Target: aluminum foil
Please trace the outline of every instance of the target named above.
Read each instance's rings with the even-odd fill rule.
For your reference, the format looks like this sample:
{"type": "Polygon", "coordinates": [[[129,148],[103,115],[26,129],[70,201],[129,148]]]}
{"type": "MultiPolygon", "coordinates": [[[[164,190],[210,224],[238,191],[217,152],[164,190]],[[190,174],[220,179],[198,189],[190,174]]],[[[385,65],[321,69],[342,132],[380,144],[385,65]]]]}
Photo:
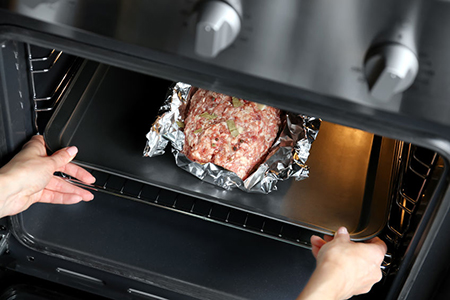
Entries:
{"type": "Polygon", "coordinates": [[[179,82],[172,86],[166,100],[160,110],[158,116],[147,135],[147,141],[143,156],[152,157],[164,154],[165,149],[170,141],[177,166],[187,171],[202,180],[229,190],[233,188],[238,188],[247,192],[257,192],[266,194],[277,189],[276,183],[280,180],[286,180],[292,178],[296,180],[301,180],[307,178],[309,174],[309,168],[306,164],[312,144],[318,133],[321,122],[318,118],[281,111],[282,122],[280,132],[273,145],[269,150],[265,162],[260,165],[257,170],[248,177],[244,181],[233,172],[211,163],[201,164],[190,160],[182,153],[185,137],[183,130],[177,125],[184,120],[184,114],[191,95],[195,92],[196,88],[188,84],[179,82]]]}

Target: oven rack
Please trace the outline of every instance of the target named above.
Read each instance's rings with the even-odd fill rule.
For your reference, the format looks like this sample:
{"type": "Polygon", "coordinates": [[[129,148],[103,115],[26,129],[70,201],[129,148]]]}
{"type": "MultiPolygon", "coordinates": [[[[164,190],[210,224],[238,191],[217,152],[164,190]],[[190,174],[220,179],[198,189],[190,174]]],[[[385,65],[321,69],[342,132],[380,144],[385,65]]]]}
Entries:
{"type": "Polygon", "coordinates": [[[58,61],[62,54],[62,51],[57,51],[53,48],[48,54],[44,56],[34,57],[32,51],[31,47],[28,43],[26,46],[28,61],[28,68],[30,75],[30,81],[32,93],[32,98],[35,104],[35,112],[48,111],[53,110],[57,102],[48,103],[48,101],[53,99],[58,91],[61,87],[64,80],[66,76],[63,77],[53,92],[49,95],[37,96],[35,75],[51,71],[54,66],[58,61]],[[47,64],[39,66],[36,66],[37,63],[41,63],[44,62],[49,63],[47,64]],[[44,101],[46,101],[45,106],[39,104],[44,101]]]}
{"type": "Polygon", "coordinates": [[[389,216],[387,226],[390,232],[395,235],[386,235],[390,241],[395,242],[399,239],[403,238],[407,233],[410,226],[412,217],[416,211],[420,203],[421,198],[423,198],[426,187],[430,180],[433,171],[439,156],[433,151],[408,144],[404,144],[401,155],[400,154],[401,163],[401,167],[398,181],[396,191],[393,196],[393,203],[394,207],[392,207],[389,216]]]}
{"type": "Polygon", "coordinates": [[[64,52],[53,49],[43,53],[34,53],[37,52],[42,52],[42,49],[36,48],[26,43],[27,66],[31,92],[31,98],[34,104],[35,122],[36,129],[38,129],[37,120],[38,113],[49,112],[53,111],[64,94],[65,91],[74,77],[81,61],[69,55],[62,54],[64,52]],[[56,82],[56,85],[49,87],[49,91],[38,91],[37,85],[42,84],[47,87],[49,82],[56,82]]]}
{"type": "Polygon", "coordinates": [[[401,142],[404,144],[400,148],[398,162],[399,166],[396,183],[394,185],[394,192],[392,196],[391,206],[385,232],[383,236],[388,246],[390,257],[385,257],[383,271],[384,275],[395,274],[402,260],[403,254],[412,237],[410,228],[413,224],[418,222],[423,214],[423,208],[431,196],[427,191],[427,187],[433,183],[433,174],[440,159],[438,154],[430,150],[401,142]]]}
{"type": "Polygon", "coordinates": [[[85,185],[65,174],[58,173],[58,175],[77,185],[81,186],[85,188],[149,204],[161,208],[185,214],[230,227],[298,246],[309,249],[311,248],[310,239],[311,235],[318,234],[313,231],[266,217],[236,209],[223,205],[207,201],[153,186],[95,170],[87,169],[96,179],[95,185],[85,185]]]}

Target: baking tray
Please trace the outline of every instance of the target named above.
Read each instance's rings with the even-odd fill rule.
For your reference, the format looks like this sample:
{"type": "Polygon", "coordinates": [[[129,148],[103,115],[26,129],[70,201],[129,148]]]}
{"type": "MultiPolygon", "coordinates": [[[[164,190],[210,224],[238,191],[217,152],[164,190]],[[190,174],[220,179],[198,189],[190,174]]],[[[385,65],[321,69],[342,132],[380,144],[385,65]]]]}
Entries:
{"type": "MultiPolygon", "coordinates": [[[[135,201],[129,201],[100,192],[94,192],[95,200],[74,205],[53,205],[37,203],[22,213],[12,217],[12,228],[16,237],[30,249],[93,268],[90,272],[74,269],[62,261],[39,256],[27,248],[19,253],[36,257],[35,261],[18,267],[27,270],[38,270],[42,268],[52,275],[56,273],[64,284],[65,275],[57,273],[55,266],[102,280],[104,285],[94,283],[95,288],[101,289],[106,294],[112,290],[125,292],[114,299],[165,299],[240,300],[249,299],[272,300],[294,300],[306,284],[315,266],[315,260],[309,250],[210,222],[206,225],[203,220],[135,201]],[[136,281],[127,286],[121,281],[117,287],[108,274],[100,273],[98,269],[136,281]],[[126,292],[128,288],[138,289],[156,296],[154,297],[134,297],[126,292]],[[138,282],[147,286],[138,288],[138,282]]],[[[71,284],[81,284],[90,288],[89,281],[72,279],[71,284]]],[[[17,256],[19,251],[17,247],[10,250],[17,256]]]]}
{"type": "Polygon", "coordinates": [[[153,158],[141,157],[146,140],[145,136],[156,116],[171,82],[94,62],[85,61],[47,126],[45,132],[45,139],[51,152],[69,145],[75,145],[80,149],[75,162],[80,165],[203,199],[309,229],[326,234],[331,234],[340,226],[347,226],[353,240],[363,240],[376,236],[385,225],[390,201],[392,175],[395,171],[397,141],[379,137],[367,132],[334,124],[323,122],[317,139],[314,143],[307,163],[311,167],[310,177],[302,181],[289,180],[278,184],[278,190],[267,195],[247,193],[239,190],[227,191],[202,181],[177,167],[169,149],[165,155],[153,158]]]}

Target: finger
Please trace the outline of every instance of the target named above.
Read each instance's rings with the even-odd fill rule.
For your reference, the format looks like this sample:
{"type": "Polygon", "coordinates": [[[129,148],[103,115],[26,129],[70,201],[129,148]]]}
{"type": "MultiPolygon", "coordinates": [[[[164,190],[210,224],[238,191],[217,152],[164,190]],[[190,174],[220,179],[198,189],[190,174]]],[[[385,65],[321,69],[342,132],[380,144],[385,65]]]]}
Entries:
{"type": "Polygon", "coordinates": [[[370,239],[365,242],[370,243],[379,244],[385,246],[386,246],[385,242],[378,237],[373,237],[375,238],[370,239]]]}
{"type": "Polygon", "coordinates": [[[55,177],[54,176],[46,187],[47,188],[45,189],[68,194],[76,194],[82,197],[83,200],[88,201],[92,200],[94,195],[90,192],[82,188],[76,186],[66,181],[61,178],[55,177]]]}
{"type": "Polygon", "coordinates": [[[82,197],[80,195],[74,194],[68,194],[55,191],[44,189],[42,193],[41,197],[38,202],[44,203],[59,204],[74,204],[79,202],[82,201],[82,197]]]}
{"type": "Polygon", "coordinates": [[[97,180],[94,176],[84,169],[83,168],[72,163],[69,163],[58,170],[83,182],[88,184],[92,184],[97,180]]]}
{"type": "Polygon", "coordinates": [[[327,242],[331,242],[334,238],[334,236],[324,235],[324,238],[323,239],[327,242]]]}
{"type": "Polygon", "coordinates": [[[320,248],[314,245],[312,245],[312,253],[315,259],[317,260],[318,254],[320,250],[320,248]]]}
{"type": "Polygon", "coordinates": [[[64,148],[59,150],[51,155],[49,158],[52,161],[54,166],[54,170],[59,170],[65,166],[67,164],[75,157],[78,152],[78,150],[75,146],[71,146],[71,147],[64,148]]]}
{"type": "Polygon", "coordinates": [[[341,242],[349,242],[350,240],[350,236],[346,227],[340,227],[336,232],[334,238],[334,240],[341,242]]]}
{"type": "Polygon", "coordinates": [[[312,235],[310,240],[312,247],[312,252],[313,256],[317,259],[318,252],[319,252],[323,245],[327,244],[326,243],[323,239],[317,236],[313,235],[312,235]]]}
{"type": "Polygon", "coordinates": [[[310,240],[312,245],[314,245],[320,248],[321,247],[327,243],[324,240],[318,236],[314,235],[312,235],[310,240]]]}
{"type": "MultiPolygon", "coordinates": [[[[387,246],[382,240],[377,237],[367,241],[366,243],[370,245],[370,247],[376,247],[377,250],[374,251],[377,251],[379,254],[379,263],[381,263],[382,262],[387,251],[387,246]]],[[[372,248],[373,250],[375,249],[373,248],[372,248]]]]}
{"type": "Polygon", "coordinates": [[[387,252],[387,246],[384,241],[377,237],[371,239],[366,241],[366,243],[378,245],[381,250],[385,253],[387,252]]]}

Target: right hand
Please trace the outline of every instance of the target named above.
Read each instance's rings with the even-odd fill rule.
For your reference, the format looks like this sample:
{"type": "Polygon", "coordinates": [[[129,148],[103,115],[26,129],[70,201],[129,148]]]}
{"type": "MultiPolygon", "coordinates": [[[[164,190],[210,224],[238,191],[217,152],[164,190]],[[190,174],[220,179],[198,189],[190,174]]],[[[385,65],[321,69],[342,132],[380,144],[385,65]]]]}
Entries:
{"type": "Polygon", "coordinates": [[[347,299],[355,295],[361,294],[369,292],[372,286],[382,279],[382,273],[380,267],[387,249],[386,245],[382,240],[377,237],[367,241],[358,243],[350,241],[349,233],[345,227],[341,227],[336,233],[334,237],[326,237],[323,239],[317,236],[311,236],[312,251],[317,262],[316,269],[304,290],[298,299],[347,299]]]}

